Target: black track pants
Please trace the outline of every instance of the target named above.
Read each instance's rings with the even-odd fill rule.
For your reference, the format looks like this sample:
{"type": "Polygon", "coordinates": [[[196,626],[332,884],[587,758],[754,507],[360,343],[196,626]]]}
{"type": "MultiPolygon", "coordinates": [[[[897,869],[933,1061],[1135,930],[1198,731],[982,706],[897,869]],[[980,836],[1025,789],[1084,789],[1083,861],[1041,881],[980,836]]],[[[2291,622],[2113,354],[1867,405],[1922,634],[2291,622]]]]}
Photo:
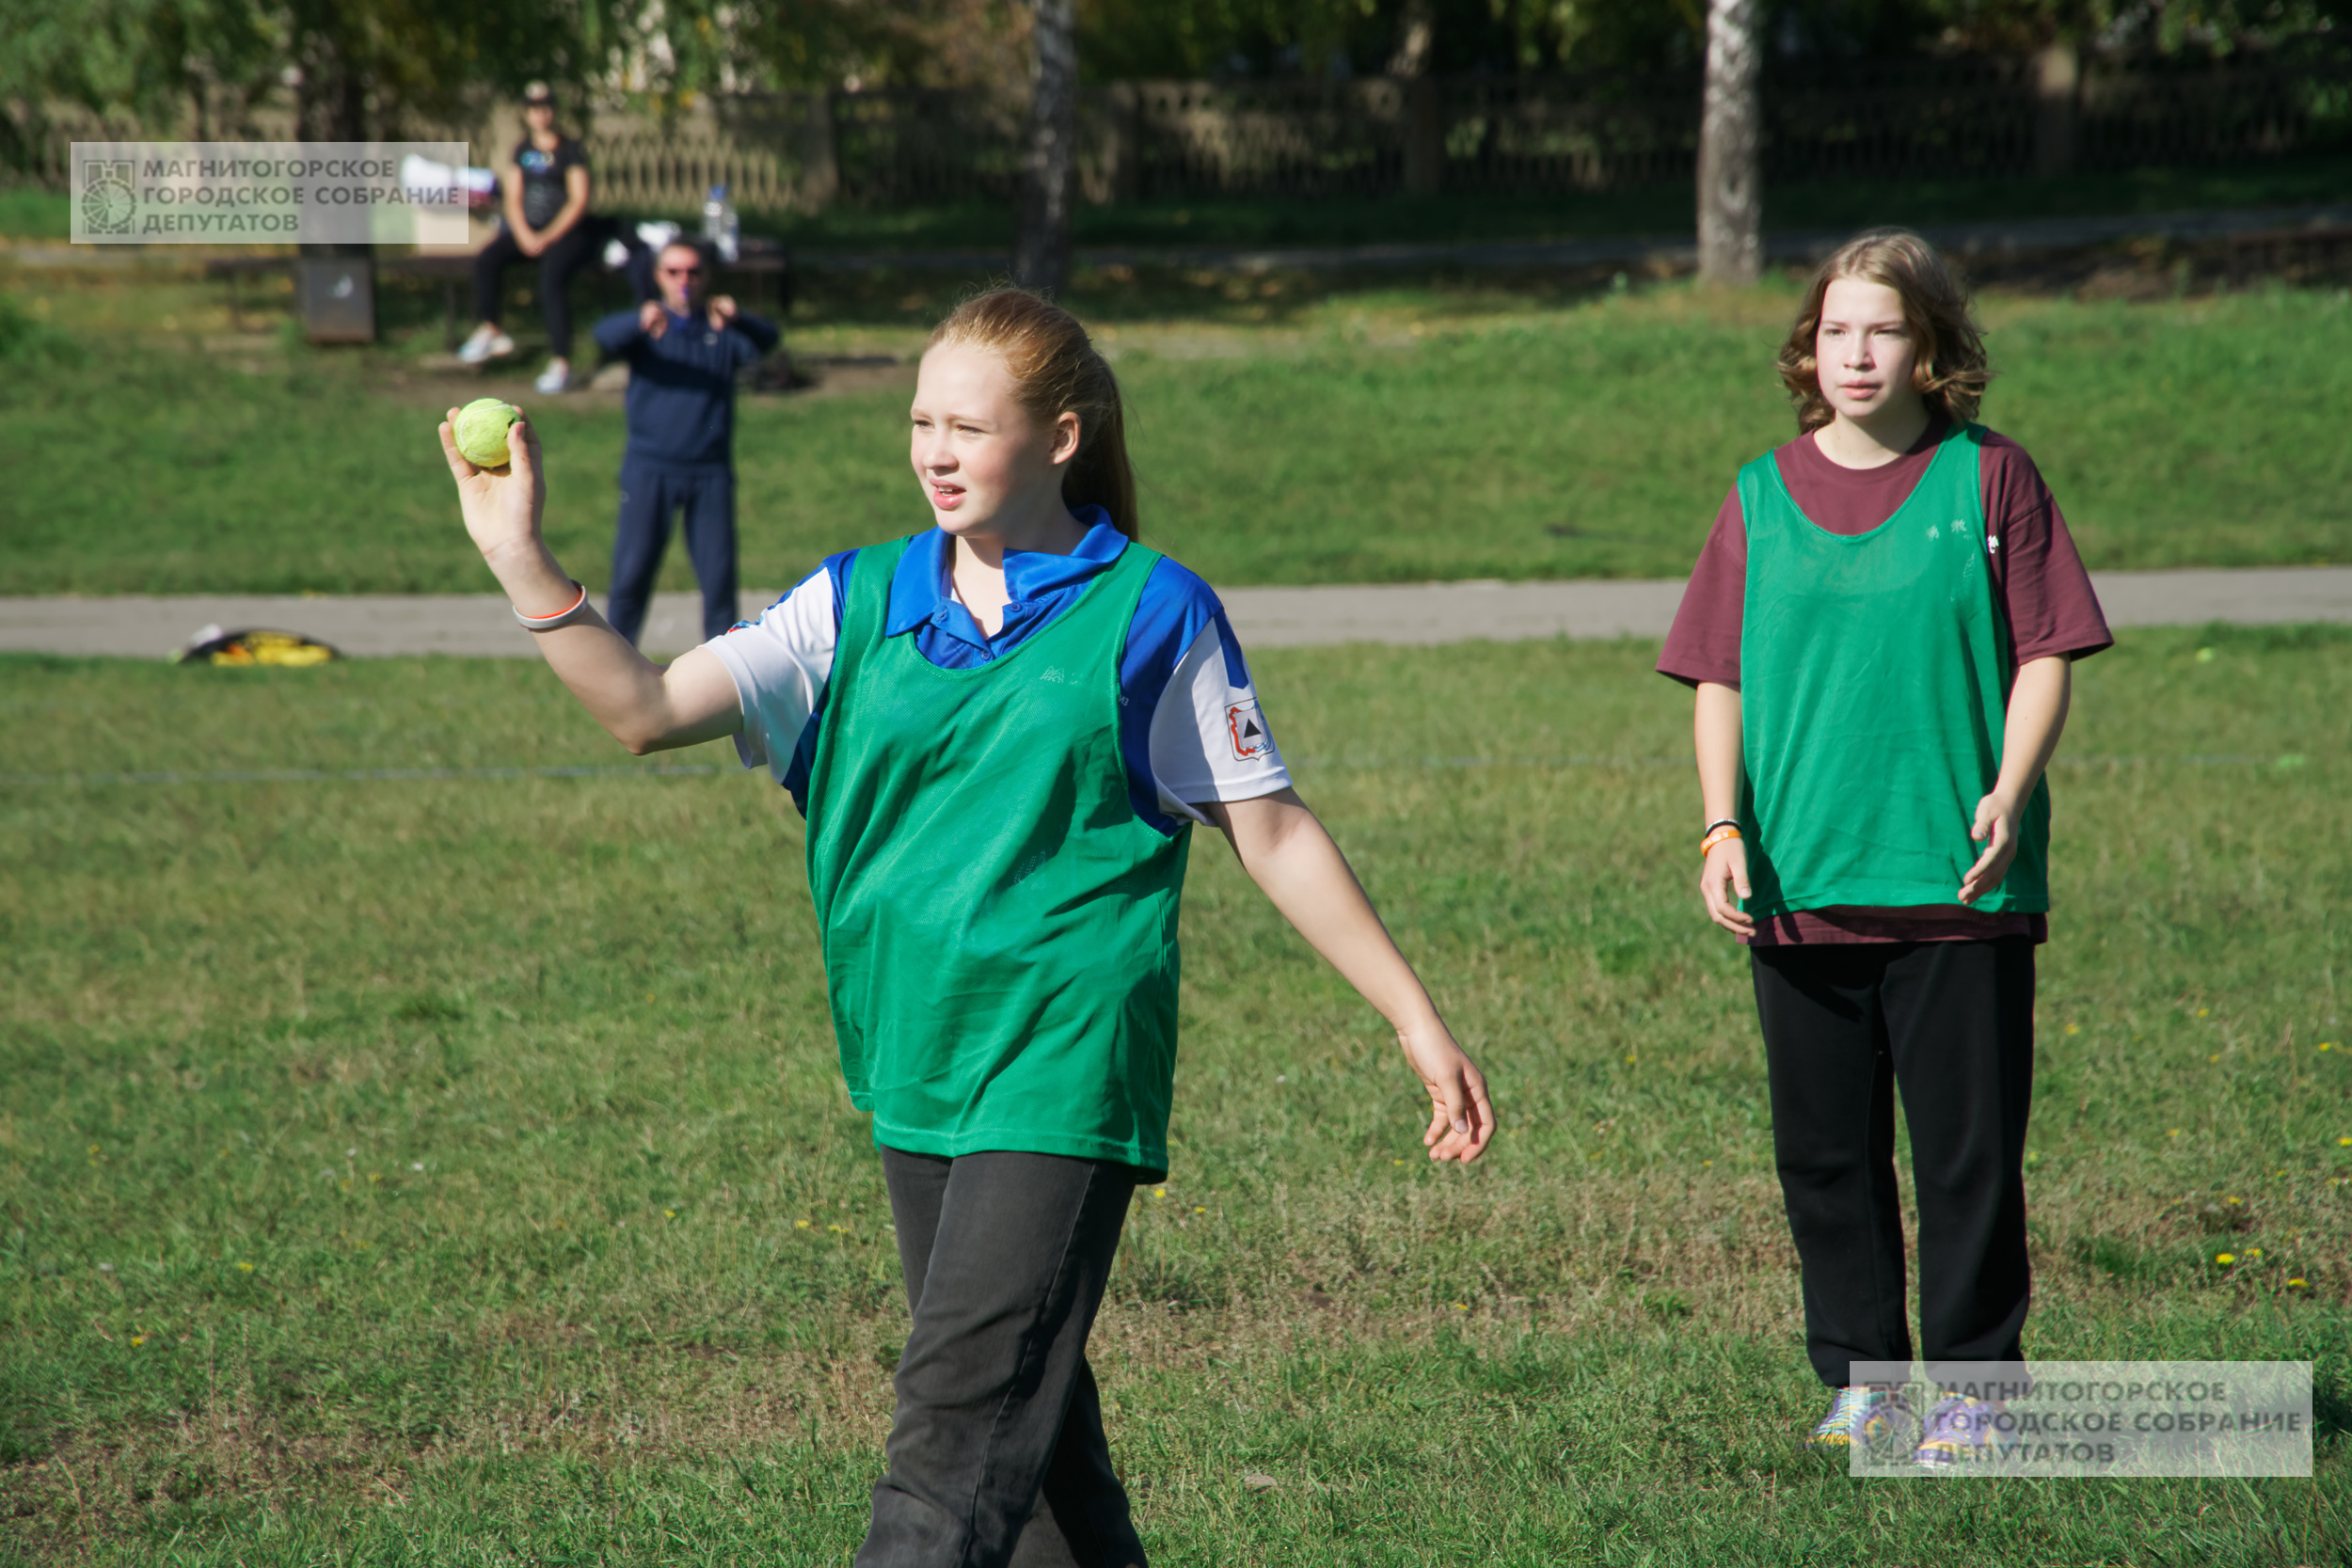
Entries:
{"type": "MultiPolygon", "coordinates": [[[[575,275],[596,262],[606,242],[616,235],[617,228],[609,220],[586,215],[543,251],[537,261],[542,312],[553,357],[570,358],[573,332],[569,290],[575,275]]],[[[474,259],[473,282],[476,321],[499,324],[501,318],[501,286],[504,270],[511,265],[532,261],[503,225],[474,259]]]]}
{"type": "Polygon", "coordinates": [[[983,1151],[950,1159],[882,1149],[914,1323],[896,1374],[897,1403],[885,1477],[874,1488],[871,1524],[855,1568],[1141,1568],[1147,1560],[1129,1516],[1128,1498],[1111,1465],[1096,1386],[1083,1350],[1104,1287],[1137,1173],[1120,1164],[1029,1153],[983,1151]]]}
{"type": "Polygon", "coordinates": [[[2020,1337],[2030,1291],[2022,1164],[2031,1090],[2035,957],[2030,938],[1988,941],[1758,947],[1752,951],[1754,980],[1766,1047],[1777,1168],[1801,1267],[1809,1359],[1825,1385],[1847,1385],[1850,1360],[1907,1360],[1914,1354],[1905,1305],[1904,1248],[1894,1166],[1894,1099],[1899,1085],[1911,1138],[1917,1201],[1921,1346],[1926,1361],[2023,1361],[2020,1337]]]}

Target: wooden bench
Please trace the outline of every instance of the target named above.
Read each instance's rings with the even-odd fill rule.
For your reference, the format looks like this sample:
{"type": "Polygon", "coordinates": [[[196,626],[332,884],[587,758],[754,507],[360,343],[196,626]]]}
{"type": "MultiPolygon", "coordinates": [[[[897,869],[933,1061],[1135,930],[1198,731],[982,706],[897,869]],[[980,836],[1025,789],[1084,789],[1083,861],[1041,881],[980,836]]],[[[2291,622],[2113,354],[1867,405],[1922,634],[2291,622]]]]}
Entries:
{"type": "MultiPolygon", "coordinates": [[[[749,235],[741,240],[738,261],[718,263],[719,277],[732,274],[746,280],[767,299],[746,298],[746,307],[756,310],[764,304],[780,326],[791,302],[791,266],[788,254],[778,241],[749,235]]],[[[379,257],[377,272],[441,282],[444,307],[444,349],[452,353],[458,347],[461,295],[469,289],[475,257],[470,253],[379,257]]],[[[232,328],[243,331],[242,280],[247,277],[292,272],[296,258],[291,255],[233,255],[208,259],[204,264],[205,277],[228,279],[232,328]]],[[[593,269],[602,293],[605,274],[600,261],[593,269]]]]}
{"type": "MultiPolygon", "coordinates": [[[[744,304],[755,310],[766,303],[780,325],[790,302],[791,267],[788,255],[778,242],[759,237],[744,237],[736,261],[718,263],[719,277],[731,274],[754,281],[754,287],[771,297],[767,302],[747,298],[744,304]]],[[[381,271],[443,282],[445,350],[453,352],[458,347],[460,291],[470,287],[474,256],[437,254],[389,258],[378,263],[381,271]]],[[[593,268],[600,293],[610,293],[605,279],[617,275],[604,271],[600,260],[593,268]]]]}
{"type": "Polygon", "coordinates": [[[230,311],[232,329],[241,332],[245,329],[242,317],[242,280],[248,276],[292,272],[295,257],[289,255],[233,255],[208,259],[203,265],[206,277],[226,277],[230,288],[230,311]]]}
{"type": "Polygon", "coordinates": [[[2352,246],[2352,224],[2327,224],[2240,233],[2230,236],[2227,245],[2227,272],[2232,288],[2240,287],[2256,276],[2274,273],[2293,264],[2300,256],[2321,263],[2336,252],[2352,246]]]}

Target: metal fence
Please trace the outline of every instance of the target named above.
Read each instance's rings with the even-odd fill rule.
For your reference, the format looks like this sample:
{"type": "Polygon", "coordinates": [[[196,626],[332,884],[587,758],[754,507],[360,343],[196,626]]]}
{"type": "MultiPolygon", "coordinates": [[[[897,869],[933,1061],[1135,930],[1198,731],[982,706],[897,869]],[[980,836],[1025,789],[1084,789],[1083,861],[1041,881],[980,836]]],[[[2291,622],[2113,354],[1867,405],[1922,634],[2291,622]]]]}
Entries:
{"type": "MultiPolygon", "coordinates": [[[[1119,83],[1089,88],[1082,104],[1077,172],[1084,198],[1096,202],[1232,197],[1295,199],[1398,193],[1568,193],[1691,179],[1695,166],[1700,86],[1696,72],[1647,75],[1119,83]]],[[[2352,48],[2215,60],[2087,59],[2053,74],[2049,58],[1971,57],[1769,67],[1763,85],[1768,180],[1988,178],[2231,161],[2352,149],[2352,48]]],[[[813,211],[836,202],[882,208],[1010,198],[1018,173],[1021,104],[969,92],[897,90],[738,96],[667,124],[601,114],[587,138],[603,205],[645,211],[691,209],[722,182],[744,209],[813,211]]],[[[21,117],[0,134],[23,177],[60,183],[68,140],[96,129],[64,118],[31,132],[21,117]]],[[[474,128],[437,128],[473,140],[480,159],[516,135],[511,113],[474,128]]]]}

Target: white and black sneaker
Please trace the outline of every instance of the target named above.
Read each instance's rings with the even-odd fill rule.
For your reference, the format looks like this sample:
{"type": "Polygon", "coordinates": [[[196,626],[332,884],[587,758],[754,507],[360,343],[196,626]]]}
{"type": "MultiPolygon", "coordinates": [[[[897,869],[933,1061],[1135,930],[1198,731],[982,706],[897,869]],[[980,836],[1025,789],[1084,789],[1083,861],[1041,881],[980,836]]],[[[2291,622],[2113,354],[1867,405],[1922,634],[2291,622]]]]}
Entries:
{"type": "Polygon", "coordinates": [[[493,358],[502,357],[515,352],[516,344],[512,338],[497,327],[483,325],[457,350],[456,357],[463,364],[480,364],[493,358]]]}

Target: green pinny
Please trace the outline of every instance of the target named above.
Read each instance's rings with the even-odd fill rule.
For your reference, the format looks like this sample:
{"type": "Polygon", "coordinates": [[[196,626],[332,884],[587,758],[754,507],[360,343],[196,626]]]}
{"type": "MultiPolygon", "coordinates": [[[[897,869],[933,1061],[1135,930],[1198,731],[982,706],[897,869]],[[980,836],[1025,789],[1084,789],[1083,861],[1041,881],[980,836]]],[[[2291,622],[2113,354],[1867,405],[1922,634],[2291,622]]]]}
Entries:
{"type": "Polygon", "coordinates": [[[1163,1172],[1176,1043],[1179,906],[1189,831],[1164,835],[1136,816],[1119,743],[1120,668],[1126,634],[1157,554],[1132,543],[1059,616],[1003,656],[970,670],[943,670],[920,657],[912,635],[885,636],[890,581],[910,540],[862,550],[849,575],[835,662],[809,774],[807,858],[841,1062],[854,1105],[872,1114],[878,1145],[941,1157],[1003,1149],[1104,1159],[1163,1172]]]}
{"type": "MultiPolygon", "coordinates": [[[[1956,906],[1959,884],[1983,847],[1970,837],[1977,803],[1998,780],[2009,694],[2014,675],[2009,633],[1989,567],[1980,483],[1981,427],[1954,423],[1910,498],[1879,528],[1853,537],[1827,532],[1800,512],[1770,453],[1743,467],[1737,483],[1748,542],[1741,657],[1741,705],[1745,782],[1741,811],[1753,892],[1744,908],[1756,916],[1835,907],[1956,906]]],[[[2045,778],[2021,813],[2019,851],[2003,882],[1975,906],[1988,911],[2046,911],[2050,799],[2045,778]]]]}

